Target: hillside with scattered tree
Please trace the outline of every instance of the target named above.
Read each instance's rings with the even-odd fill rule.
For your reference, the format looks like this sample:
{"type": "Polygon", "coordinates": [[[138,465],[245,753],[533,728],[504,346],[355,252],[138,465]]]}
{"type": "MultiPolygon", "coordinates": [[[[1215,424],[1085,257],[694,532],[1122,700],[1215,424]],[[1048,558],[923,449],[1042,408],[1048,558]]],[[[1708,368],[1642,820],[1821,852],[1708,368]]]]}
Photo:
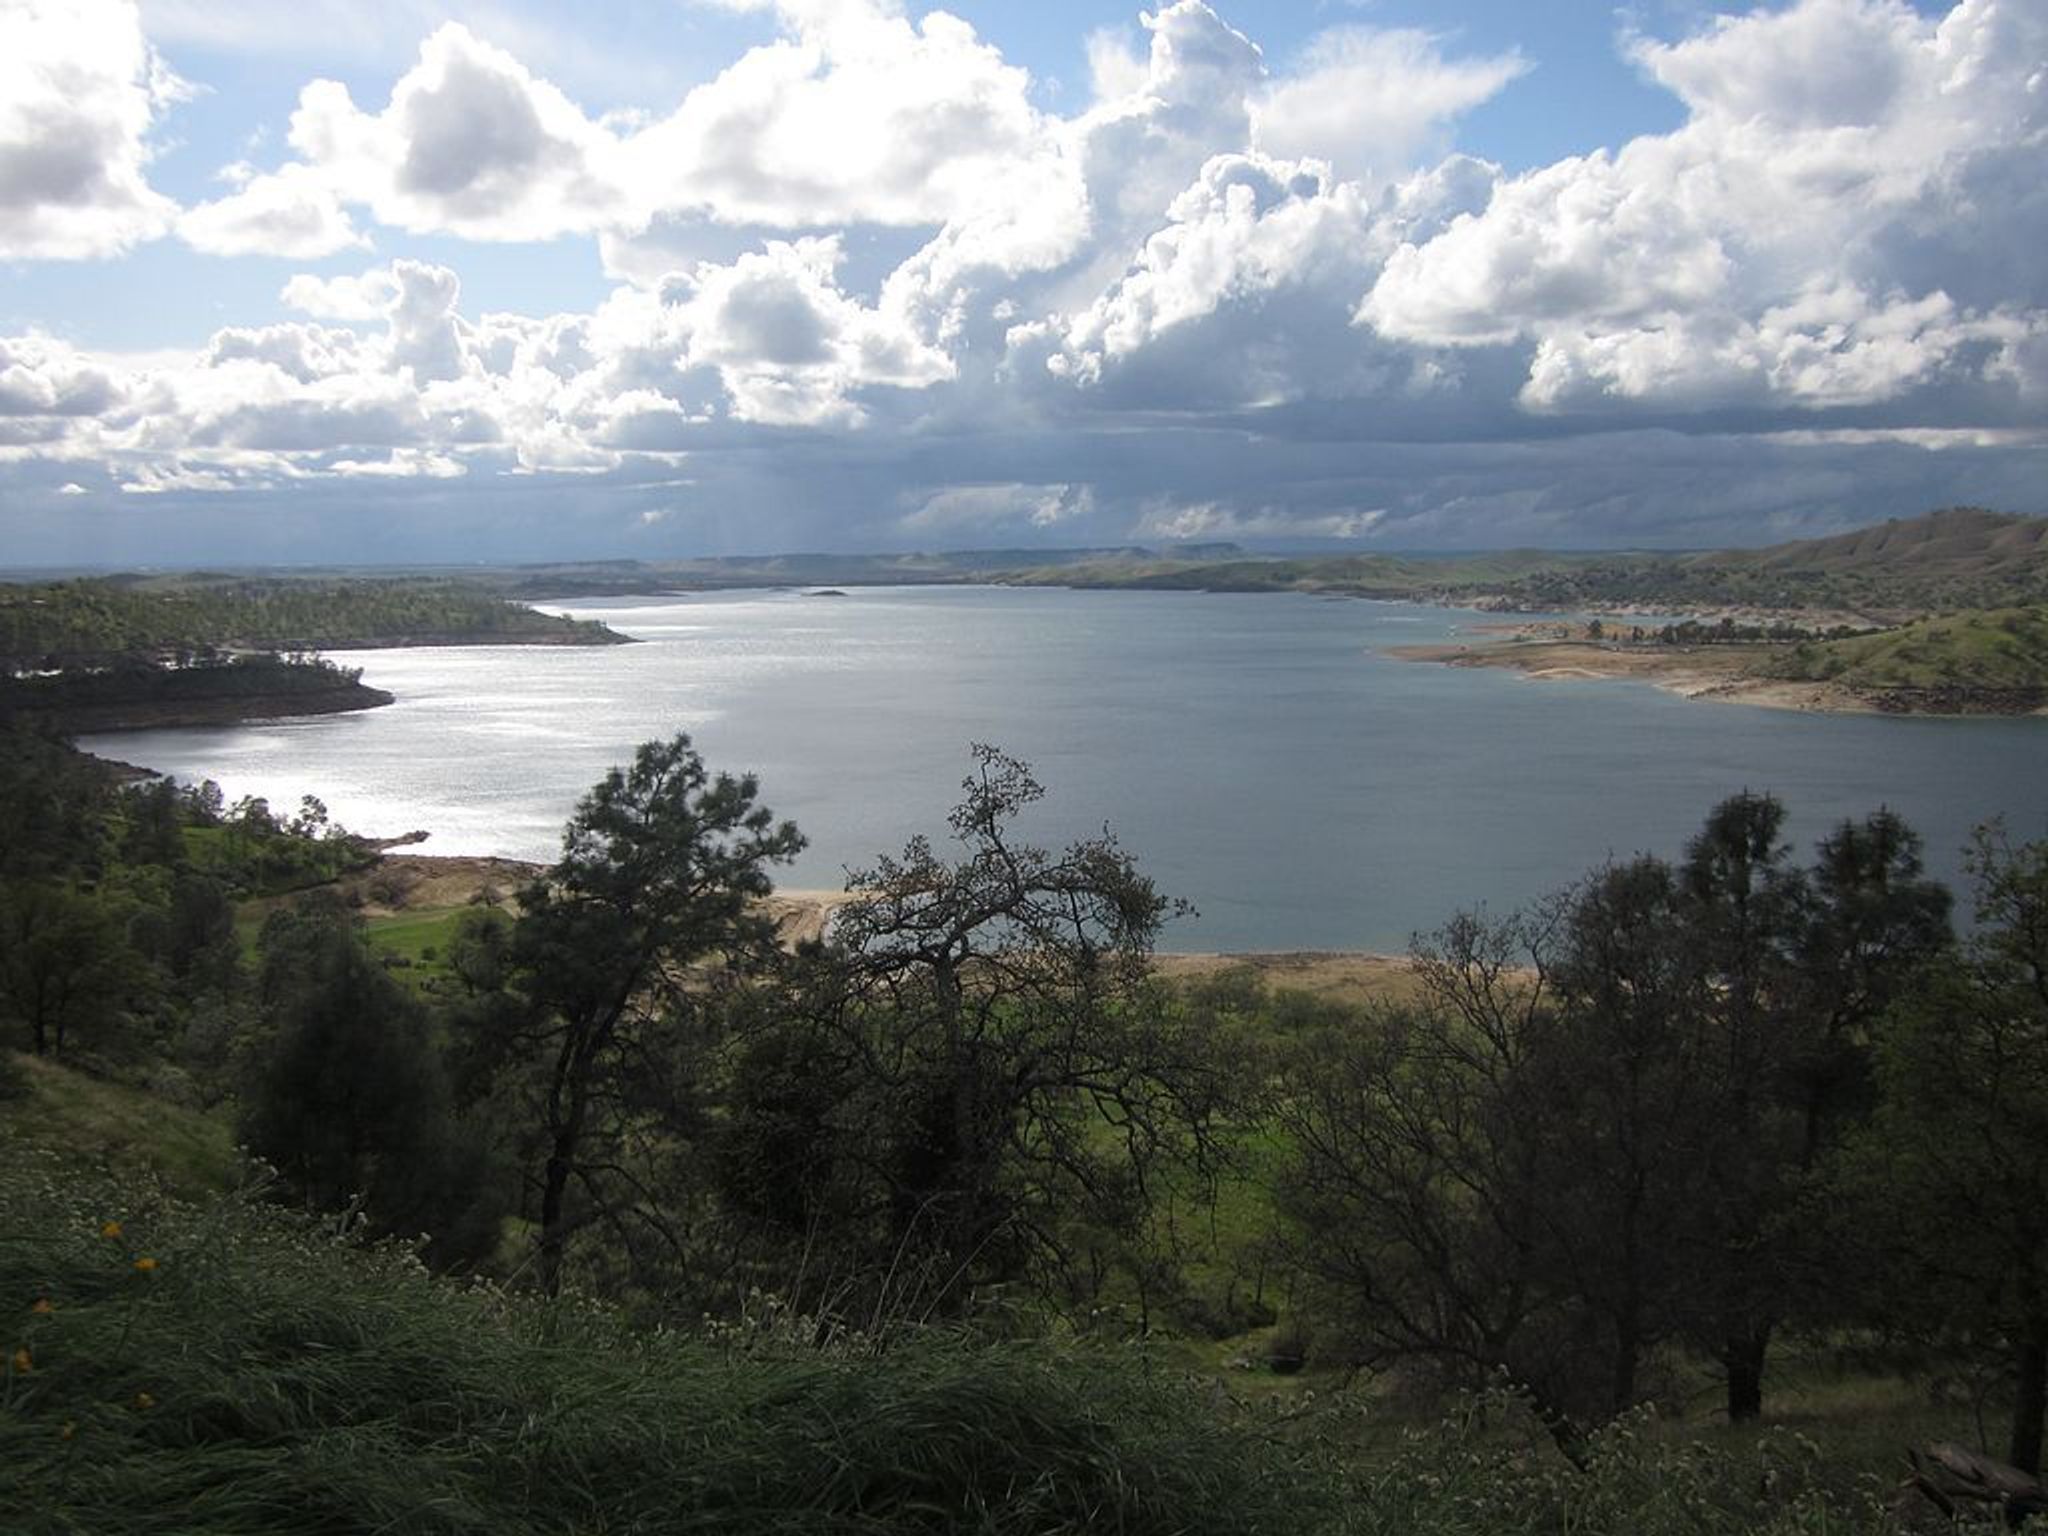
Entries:
{"type": "Polygon", "coordinates": [[[11,671],[106,667],[122,659],[146,657],[183,665],[235,651],[289,652],[430,644],[609,644],[622,638],[597,623],[547,615],[464,582],[449,580],[339,580],[189,576],[176,578],[108,577],[0,586],[0,661],[11,671]]]}
{"type": "Polygon", "coordinates": [[[1957,507],[1835,536],[1755,549],[1665,553],[1565,553],[1530,551],[1440,557],[1353,555],[1281,558],[1109,560],[1018,571],[1012,579],[1025,583],[1174,590],[1319,592],[1398,600],[1441,601],[1517,611],[1630,608],[1659,612],[1738,608],[1780,613],[1849,613],[1889,622],[1936,612],[2048,603],[2048,519],[1957,507]]]}
{"type": "Polygon", "coordinates": [[[1023,763],[980,747],[951,816],[860,872],[823,937],[778,945],[760,901],[801,836],[767,809],[752,777],[711,771],[684,737],[646,744],[578,805],[553,868],[440,913],[407,913],[402,888],[312,800],[290,816],[162,782],[126,787],[58,743],[10,732],[0,842],[0,1221],[0,1285],[15,1299],[0,1411],[4,1464],[64,1528],[147,1528],[154,1508],[206,1530],[259,1531],[313,1497],[331,1529],[555,1529],[587,1519],[655,1531],[758,1518],[776,1529],[1156,1530],[1750,1532],[1906,1529],[1869,1480],[1907,1443],[2001,1425],[1993,1452],[2030,1488],[2048,1415],[2048,1253],[2033,1175],[2048,1063],[2048,847],[1985,829],[1972,855],[1974,928],[1960,936],[1911,829],[1885,810],[1838,825],[1802,860],[1768,794],[1714,806],[1680,858],[1612,861],[1525,912],[1454,915],[1414,948],[1397,987],[1364,1004],[1271,991],[1246,972],[1169,986],[1149,953],[1174,908],[1108,833],[1053,849],[1018,834],[1043,789],[1023,763]],[[1810,1445],[1716,1437],[1821,1394],[1865,1408],[1799,1412],[1810,1445]]]}

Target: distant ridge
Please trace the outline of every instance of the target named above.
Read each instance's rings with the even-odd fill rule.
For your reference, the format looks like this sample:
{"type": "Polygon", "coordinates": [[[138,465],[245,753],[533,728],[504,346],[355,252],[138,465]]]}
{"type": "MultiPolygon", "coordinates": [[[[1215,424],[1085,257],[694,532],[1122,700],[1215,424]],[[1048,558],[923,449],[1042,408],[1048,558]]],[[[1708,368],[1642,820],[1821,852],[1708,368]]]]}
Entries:
{"type": "Polygon", "coordinates": [[[2048,557],[2048,518],[2006,514],[1975,507],[1953,507],[1910,519],[1895,519],[1832,536],[1790,542],[1752,551],[1734,550],[1707,552],[1687,557],[1688,564],[1743,566],[1775,570],[1876,571],[1974,576],[2023,570],[2048,557]]]}
{"type": "Polygon", "coordinates": [[[2048,519],[1960,506],[1835,535],[1754,549],[1666,552],[1557,553],[1525,550],[1428,558],[1368,554],[1291,558],[1092,560],[1017,571],[1008,579],[1061,585],[1243,591],[1297,591],[1445,602],[1514,612],[1628,608],[1675,612],[1728,609],[1807,615],[1825,612],[1882,624],[1970,608],[2009,608],[2048,603],[2048,519]]]}

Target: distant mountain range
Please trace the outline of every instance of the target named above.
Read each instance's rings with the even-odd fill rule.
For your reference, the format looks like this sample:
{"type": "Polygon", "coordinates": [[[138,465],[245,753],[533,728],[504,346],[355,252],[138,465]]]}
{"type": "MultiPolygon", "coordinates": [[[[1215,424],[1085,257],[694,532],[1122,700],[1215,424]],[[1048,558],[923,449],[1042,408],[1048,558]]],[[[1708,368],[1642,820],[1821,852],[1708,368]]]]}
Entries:
{"type": "MultiPolygon", "coordinates": [[[[2048,603],[2048,519],[1959,506],[1835,535],[1760,548],[1672,552],[1562,552],[1526,549],[1449,555],[1414,554],[1260,555],[1228,542],[1051,550],[1017,548],[876,554],[798,553],[656,561],[622,560],[400,569],[331,567],[265,570],[259,577],[288,586],[303,582],[354,583],[426,578],[439,590],[465,586],[524,601],[763,587],[836,588],[882,585],[974,583],[1165,590],[1298,591],[1437,602],[1525,612],[1624,609],[1694,613],[1729,608],[1766,613],[1847,616],[1871,624],[1897,624],[1928,614],[2048,603]]],[[[251,574],[113,577],[116,585],[152,592],[218,589],[251,574]]]]}
{"type": "Polygon", "coordinates": [[[1154,555],[1086,560],[1007,573],[1010,580],[1085,586],[1220,590],[1296,590],[1437,601],[1523,611],[1629,607],[1674,610],[1741,608],[1766,612],[1847,614],[1886,624],[1954,610],[2022,606],[2048,602],[2048,519],[2004,514],[1976,508],[1952,508],[1833,536],[1761,548],[1674,553],[1634,552],[1581,554],[1517,551],[1440,558],[1371,556],[1265,559],[1240,555],[1220,561],[1154,555]]]}

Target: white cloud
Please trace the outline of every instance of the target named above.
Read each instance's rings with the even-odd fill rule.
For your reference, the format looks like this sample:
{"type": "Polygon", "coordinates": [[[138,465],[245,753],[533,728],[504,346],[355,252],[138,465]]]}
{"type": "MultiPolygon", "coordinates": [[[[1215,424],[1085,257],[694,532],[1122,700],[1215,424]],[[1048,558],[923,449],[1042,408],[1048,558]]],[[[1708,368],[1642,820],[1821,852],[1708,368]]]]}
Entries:
{"type": "Polygon", "coordinates": [[[305,165],[293,163],[273,173],[249,176],[231,195],[187,210],[177,219],[178,234],[197,250],[215,255],[267,254],[307,260],[370,244],[354,226],[329,181],[305,165]]]}
{"type": "Polygon", "coordinates": [[[307,274],[294,275],[285,285],[279,296],[285,306],[319,318],[346,321],[369,321],[383,316],[398,293],[397,283],[389,268],[373,268],[361,274],[322,278],[307,274]]]}
{"type": "Polygon", "coordinates": [[[1255,103],[1253,143],[1277,158],[1317,157],[1329,163],[1341,178],[1386,182],[1415,166],[1428,152],[1444,153],[1451,123],[1526,72],[1527,64],[1516,54],[1470,59],[1445,59],[1438,38],[1416,30],[1345,27],[1324,32],[1314,39],[1296,69],[1271,83],[1255,103]]]}
{"type": "Polygon", "coordinates": [[[1359,321],[1390,340],[1437,347],[1534,343],[1524,402],[1542,408],[1641,400],[1689,406],[1766,401],[1820,408],[1886,401],[1937,384],[2029,375],[2043,289],[2038,276],[1985,283],[1974,275],[2006,266],[2002,251],[2036,247],[2048,228],[2042,144],[2048,129],[2048,14],[2030,0],[1969,0],[1936,22],[1890,0],[1802,0],[1786,9],[1722,18],[1701,35],[1672,44],[1636,43],[1637,61],[1685,102],[1690,118],[1678,131],[1540,169],[1500,184],[1484,210],[1396,250],[1359,309],[1359,321]],[[1970,250],[1943,230],[1961,219],[1970,250]]]}
{"type": "Polygon", "coordinates": [[[953,376],[955,366],[944,353],[928,347],[881,311],[865,308],[839,291],[832,280],[841,255],[837,240],[778,241],[729,265],[700,267],[675,305],[674,323],[686,337],[688,364],[716,369],[724,384],[734,419],[778,425],[815,425],[830,421],[852,424],[863,418],[852,393],[868,387],[922,388],[953,376]]]}
{"type": "Polygon", "coordinates": [[[1026,99],[1030,80],[954,15],[935,10],[915,24],[890,7],[848,0],[841,4],[780,7],[794,35],[752,50],[712,81],[691,91],[673,114],[635,135],[627,149],[634,196],[646,210],[697,210],[721,222],[801,229],[860,222],[893,225],[937,225],[987,202],[990,179],[1043,151],[1049,127],[1026,99]]]}
{"type": "Polygon", "coordinates": [[[1255,305],[1278,288],[1334,282],[1343,293],[1355,292],[1367,278],[1361,261],[1367,244],[1365,207],[1354,186],[1332,187],[1325,167],[1314,161],[1285,163],[1254,155],[1225,155],[1209,160],[1194,183],[1170,205],[1165,226],[1149,238],[1126,275],[1065,326],[1064,350],[1049,363],[1055,372],[1088,384],[1100,380],[1105,364],[1143,349],[1168,331],[1204,319],[1226,305],[1255,305]]]}
{"type": "Polygon", "coordinates": [[[1162,499],[1147,505],[1134,528],[1137,537],[1178,542],[1243,538],[1284,539],[1354,540],[1370,536],[1386,518],[1385,508],[1320,512],[1303,512],[1267,505],[1241,509],[1210,501],[1183,503],[1162,499]]]}
{"type": "MultiPolygon", "coordinates": [[[[899,536],[1104,542],[1135,536],[1488,541],[1489,529],[1568,539],[1583,519],[1640,538],[1690,465],[1725,489],[1700,503],[1732,518],[1794,519],[1859,493],[1844,464],[1883,465],[1889,497],[1955,480],[1939,499],[2038,500],[2040,441],[2009,438],[2048,401],[2048,15],[2035,0],[1967,0],[1936,20],[1888,0],[1797,0],[1627,50],[1686,112],[1681,128],[1517,175],[1445,148],[1461,115],[1515,78],[1515,56],[1467,57],[1420,33],[1338,29],[1275,72],[1254,42],[1198,0],[1176,0],[1089,44],[1093,97],[1064,117],[1033,107],[1032,82],[959,20],[882,0],[780,0],[774,39],[642,114],[601,116],[551,84],[558,60],[482,25],[442,27],[390,68],[389,102],[360,106],[332,80],[303,91],[283,165],[228,168],[225,193],[183,213],[176,229],[202,252],[324,254],[375,239],[396,256],[349,276],[301,274],[282,287],[286,323],[230,326],[179,354],[98,355],[39,334],[0,339],[0,480],[55,506],[61,480],[180,497],[289,488],[367,505],[467,475],[492,497],[628,494],[600,526],[698,530],[710,501],[825,542],[899,536]],[[423,262],[405,232],[504,242],[591,235],[621,287],[577,313],[504,314],[465,310],[461,258],[423,262]],[[1774,435],[1769,487],[1729,443],[1693,456],[1692,437],[1733,407],[1774,435]],[[1620,432],[1647,418],[1685,432],[1620,432]]],[[[90,154],[134,173],[124,205],[115,172],[74,184],[116,214],[80,218],[79,253],[158,232],[174,211],[140,179],[167,90],[140,42],[92,76],[130,116],[90,154]]],[[[363,24],[383,38],[425,0],[396,0],[363,24]]],[[[0,133],[0,189],[24,160],[0,133]]],[[[32,223],[0,199],[0,240],[32,223]]],[[[65,57],[77,38],[59,26],[42,52],[65,57]]]]}
{"type": "Polygon", "coordinates": [[[341,83],[323,79],[306,86],[291,120],[289,139],[309,169],[298,184],[324,184],[338,200],[367,205],[380,223],[414,232],[441,231],[481,240],[532,240],[591,230],[619,216],[622,196],[616,173],[617,140],[550,83],[537,77],[514,57],[451,22],[423,41],[418,60],[395,84],[386,108],[374,113],[359,109],[341,83]]]}
{"type": "Polygon", "coordinates": [[[923,535],[937,533],[956,537],[982,535],[1021,527],[1044,531],[1087,519],[1096,509],[1092,487],[1063,482],[1047,483],[1008,483],[952,485],[923,497],[916,508],[900,518],[896,526],[907,533],[923,535]]]}
{"type": "Polygon", "coordinates": [[[0,0],[0,258],[71,259],[110,256],[165,232],[176,206],[148,185],[149,135],[162,111],[186,89],[146,44],[134,5],[116,0],[0,0]]]}
{"type": "Polygon", "coordinates": [[[95,417],[116,407],[122,391],[109,372],[61,342],[35,335],[0,338],[0,417],[95,417]]]}

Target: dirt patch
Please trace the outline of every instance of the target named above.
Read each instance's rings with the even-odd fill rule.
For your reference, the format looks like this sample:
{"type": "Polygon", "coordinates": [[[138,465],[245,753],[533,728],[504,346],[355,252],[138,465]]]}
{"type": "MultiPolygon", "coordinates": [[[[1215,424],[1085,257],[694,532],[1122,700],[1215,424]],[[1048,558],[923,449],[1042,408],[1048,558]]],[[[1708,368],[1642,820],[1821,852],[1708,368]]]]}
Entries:
{"type": "Polygon", "coordinates": [[[519,889],[544,871],[542,864],[492,857],[385,854],[375,865],[337,881],[337,889],[349,903],[372,917],[406,911],[449,908],[472,904],[510,904],[519,889]]]}
{"type": "Polygon", "coordinates": [[[765,912],[776,924],[780,941],[787,947],[823,939],[835,911],[853,898],[848,892],[823,890],[782,890],[774,893],[762,905],[765,912]]]}
{"type": "Polygon", "coordinates": [[[1396,1001],[1414,996],[1417,989],[1412,963],[1407,957],[1358,952],[1303,951],[1235,954],[1159,954],[1153,958],[1154,972],[1169,981],[1204,980],[1234,969],[1251,969],[1269,989],[1303,992],[1328,1001],[1354,1005],[1374,1001],[1396,1001]]]}
{"type": "Polygon", "coordinates": [[[1766,678],[1753,673],[1764,655],[1763,647],[1736,645],[1705,647],[1613,647],[1584,641],[1517,638],[1504,641],[1419,645],[1390,648],[1385,654],[1401,660],[1433,662],[1455,666],[1511,668],[1539,681],[1629,679],[1650,683],[1682,697],[1810,712],[1841,713],[1907,712],[1852,690],[1831,684],[1766,678]]]}

